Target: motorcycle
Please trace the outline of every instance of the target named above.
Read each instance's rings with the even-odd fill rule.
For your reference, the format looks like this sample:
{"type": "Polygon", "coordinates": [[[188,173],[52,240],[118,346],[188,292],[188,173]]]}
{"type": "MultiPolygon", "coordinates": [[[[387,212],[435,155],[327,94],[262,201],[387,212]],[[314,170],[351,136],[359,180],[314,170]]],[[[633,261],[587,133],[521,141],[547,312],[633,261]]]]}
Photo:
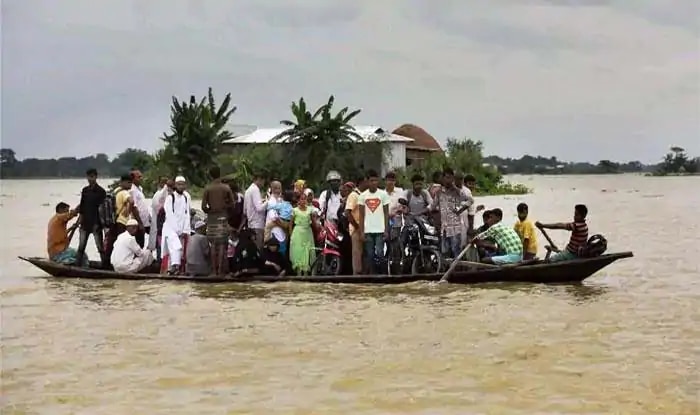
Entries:
{"type": "Polygon", "coordinates": [[[332,221],[325,221],[321,230],[318,235],[317,240],[321,247],[319,250],[320,251],[311,267],[311,275],[340,275],[342,268],[342,260],[340,250],[340,244],[343,240],[344,236],[339,230],[336,224],[332,221]]]}
{"type": "MultiPolygon", "coordinates": [[[[399,232],[398,240],[393,241],[388,250],[387,256],[390,273],[396,273],[427,274],[440,272],[443,268],[443,260],[440,248],[440,239],[436,229],[424,216],[401,213],[400,218],[402,225],[399,232]],[[410,263],[410,272],[407,268],[410,263]]],[[[406,211],[408,202],[403,198],[398,201],[406,211]]]]}

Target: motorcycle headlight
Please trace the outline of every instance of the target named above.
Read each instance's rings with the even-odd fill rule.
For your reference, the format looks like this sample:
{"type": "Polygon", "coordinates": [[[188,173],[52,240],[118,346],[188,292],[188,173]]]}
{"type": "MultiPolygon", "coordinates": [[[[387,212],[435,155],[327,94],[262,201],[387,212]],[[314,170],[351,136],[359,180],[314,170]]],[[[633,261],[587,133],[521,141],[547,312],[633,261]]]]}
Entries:
{"type": "Polygon", "coordinates": [[[425,226],[426,232],[430,234],[430,235],[434,235],[436,231],[434,227],[428,224],[423,225],[425,226]]]}

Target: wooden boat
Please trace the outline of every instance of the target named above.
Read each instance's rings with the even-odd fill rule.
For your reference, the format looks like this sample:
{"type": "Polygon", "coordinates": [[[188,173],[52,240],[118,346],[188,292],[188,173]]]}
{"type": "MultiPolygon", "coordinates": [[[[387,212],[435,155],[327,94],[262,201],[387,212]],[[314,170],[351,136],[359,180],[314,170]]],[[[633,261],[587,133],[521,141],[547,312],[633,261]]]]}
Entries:
{"type": "MultiPolygon", "coordinates": [[[[142,280],[169,280],[192,281],[207,283],[248,282],[298,282],[321,283],[372,284],[395,284],[422,281],[439,281],[443,273],[430,274],[378,275],[306,276],[250,276],[233,278],[212,276],[204,277],[172,276],[154,273],[128,274],[99,269],[97,263],[92,263],[90,268],[84,268],[59,264],[43,258],[29,257],[31,258],[19,257],[39,268],[53,277],[99,279],[142,280]]],[[[617,260],[632,257],[633,252],[624,252],[601,255],[597,257],[550,263],[538,260],[520,264],[480,269],[457,269],[449,278],[449,283],[466,284],[497,282],[565,283],[580,282],[617,260]]]]}

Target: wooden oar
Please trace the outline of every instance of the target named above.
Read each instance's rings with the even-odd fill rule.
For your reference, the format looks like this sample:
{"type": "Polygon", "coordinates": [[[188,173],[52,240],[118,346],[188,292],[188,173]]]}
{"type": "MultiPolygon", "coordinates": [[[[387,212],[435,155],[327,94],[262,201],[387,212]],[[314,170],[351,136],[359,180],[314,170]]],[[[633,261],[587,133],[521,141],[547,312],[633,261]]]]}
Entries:
{"type": "Polygon", "coordinates": [[[558,250],[558,249],[555,244],[544,229],[542,228],[538,228],[553,249],[558,250]]]}
{"type": "Polygon", "coordinates": [[[554,243],[547,233],[543,228],[539,227],[538,228],[550,245],[550,249],[548,249],[545,258],[546,262],[549,258],[552,252],[552,250],[558,251],[559,250],[554,243]]]}
{"type": "Polygon", "coordinates": [[[458,261],[459,265],[472,266],[476,267],[489,268],[495,268],[499,266],[497,265],[484,263],[469,261],[458,261]]]}
{"type": "Polygon", "coordinates": [[[451,274],[460,262],[460,260],[467,252],[470,248],[472,244],[467,244],[465,247],[458,255],[453,261],[448,269],[438,282],[443,283],[448,282],[449,275],[451,274]]]}
{"type": "Polygon", "coordinates": [[[78,226],[73,226],[68,235],[68,242],[67,246],[69,246],[71,242],[76,230],[77,230],[78,226]]]}

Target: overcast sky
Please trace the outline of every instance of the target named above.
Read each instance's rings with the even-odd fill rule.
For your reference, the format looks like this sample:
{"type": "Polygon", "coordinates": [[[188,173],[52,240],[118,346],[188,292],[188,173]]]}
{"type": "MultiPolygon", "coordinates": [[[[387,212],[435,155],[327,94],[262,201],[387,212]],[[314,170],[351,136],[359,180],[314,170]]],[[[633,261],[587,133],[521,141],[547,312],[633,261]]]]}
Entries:
{"type": "Polygon", "coordinates": [[[209,85],[220,98],[230,91],[238,108],[233,122],[271,128],[289,116],[289,103],[303,95],[312,105],[319,105],[332,93],[339,104],[363,109],[357,123],[392,129],[407,121],[421,126],[441,141],[450,136],[476,138],[484,141],[487,153],[518,157],[525,153],[555,156],[565,160],[597,160],[602,159],[656,161],[672,145],[684,146],[691,154],[700,155],[699,2],[691,0],[542,0],[92,0],[2,0],[2,146],[15,149],[19,157],[83,156],[99,152],[114,155],[128,146],[154,150],[162,144],[158,138],[169,126],[170,96],[204,95],[209,85]]]}

